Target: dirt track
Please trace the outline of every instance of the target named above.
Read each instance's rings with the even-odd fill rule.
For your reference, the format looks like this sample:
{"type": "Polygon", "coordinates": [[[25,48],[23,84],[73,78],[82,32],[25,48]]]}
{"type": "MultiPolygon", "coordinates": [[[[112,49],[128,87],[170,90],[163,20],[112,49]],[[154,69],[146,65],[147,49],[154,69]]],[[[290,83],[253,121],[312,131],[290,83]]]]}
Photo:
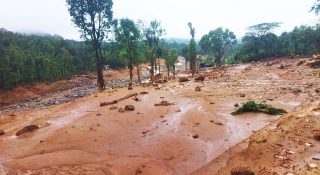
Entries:
{"type": "MultiPolygon", "coordinates": [[[[296,66],[300,60],[279,60],[262,63],[254,63],[229,67],[217,71],[203,70],[202,74],[206,74],[207,80],[202,83],[189,82],[181,84],[173,82],[161,86],[160,90],[136,87],[132,92],[149,91],[147,95],[138,95],[141,101],[129,99],[114,105],[120,108],[130,104],[135,106],[135,111],[131,112],[120,113],[116,110],[109,111],[109,107],[99,107],[100,102],[113,100],[132,93],[125,89],[111,90],[80,99],[74,102],[50,107],[46,109],[38,109],[13,113],[9,112],[2,113],[0,117],[0,128],[6,131],[5,135],[0,137],[0,172],[6,172],[10,174],[98,174],[123,175],[142,174],[151,175],[214,174],[224,167],[219,174],[229,174],[231,167],[225,167],[227,161],[235,155],[234,153],[228,155],[228,150],[232,147],[240,152],[246,147],[248,142],[242,142],[256,132],[267,126],[268,131],[275,129],[280,116],[270,116],[265,114],[249,113],[234,117],[230,113],[235,109],[234,103],[240,104],[250,99],[269,104],[290,111],[296,108],[302,103],[318,100],[318,95],[314,89],[320,86],[318,70],[309,68],[304,64],[300,66],[296,66]],[[13,136],[18,130],[29,124],[39,125],[40,129],[32,133],[17,137],[13,136]],[[164,107],[155,107],[154,104],[164,100],[175,103],[175,105],[164,107]],[[202,91],[194,92],[195,86],[200,86],[202,91]],[[241,142],[243,146],[233,147],[241,142]]],[[[319,148],[317,144],[315,148],[319,148]]]]}

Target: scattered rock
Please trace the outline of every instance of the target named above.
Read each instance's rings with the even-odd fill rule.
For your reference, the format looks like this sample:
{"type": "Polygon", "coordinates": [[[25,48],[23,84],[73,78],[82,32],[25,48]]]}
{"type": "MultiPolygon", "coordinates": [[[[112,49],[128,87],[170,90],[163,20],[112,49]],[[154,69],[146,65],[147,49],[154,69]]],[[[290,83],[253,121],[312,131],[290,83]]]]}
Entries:
{"type": "Polygon", "coordinates": [[[124,109],[126,111],[134,111],[135,109],[136,108],[132,105],[126,105],[124,109]]]}
{"type": "Polygon", "coordinates": [[[297,66],[301,66],[302,65],[306,62],[305,61],[301,61],[299,62],[298,62],[297,66]]]}
{"type": "Polygon", "coordinates": [[[235,102],[234,107],[239,107],[240,106],[237,102],[236,104],[235,102]]]}
{"type": "Polygon", "coordinates": [[[291,91],[294,92],[292,93],[298,94],[302,92],[302,90],[300,89],[295,89],[291,91]]]}
{"type": "Polygon", "coordinates": [[[193,135],[194,140],[195,139],[198,139],[200,137],[198,136],[200,135],[197,134],[193,135]]]}
{"type": "Polygon", "coordinates": [[[20,130],[16,133],[16,136],[19,136],[23,134],[31,132],[35,130],[39,129],[39,126],[35,125],[31,125],[27,126],[20,130]]]}
{"type": "Polygon", "coordinates": [[[156,87],[155,90],[160,90],[160,87],[156,87]]]}
{"type": "Polygon", "coordinates": [[[246,95],[244,94],[240,94],[240,97],[246,97],[246,95]]]}
{"type": "Polygon", "coordinates": [[[4,130],[0,130],[0,136],[4,135],[5,133],[5,131],[4,130]]]}
{"type": "Polygon", "coordinates": [[[163,84],[169,82],[165,79],[160,79],[158,80],[154,83],[163,84]]]}
{"type": "Polygon", "coordinates": [[[231,175],[255,175],[255,173],[248,168],[240,167],[241,168],[236,168],[232,170],[231,171],[231,175]]]}
{"type": "Polygon", "coordinates": [[[195,78],[196,83],[197,82],[203,82],[205,80],[205,76],[201,75],[195,78]]]}
{"type": "Polygon", "coordinates": [[[320,93],[320,88],[316,88],[315,91],[316,93],[320,93]]]}
{"type": "Polygon", "coordinates": [[[195,91],[198,91],[196,92],[201,91],[201,89],[198,85],[195,89],[195,91]]]}
{"type": "Polygon", "coordinates": [[[309,165],[308,163],[308,167],[312,169],[315,168],[319,167],[318,166],[318,165],[314,163],[310,163],[309,165]]]}
{"type": "Polygon", "coordinates": [[[179,80],[179,82],[188,82],[190,80],[186,77],[180,77],[179,80]]]}
{"type": "Polygon", "coordinates": [[[157,106],[166,106],[175,105],[175,103],[170,103],[167,101],[162,101],[159,103],[154,105],[157,106]]]}
{"type": "Polygon", "coordinates": [[[119,108],[118,112],[123,113],[126,111],[122,108],[119,108]]]}
{"type": "Polygon", "coordinates": [[[133,88],[134,87],[130,86],[129,85],[128,90],[133,90],[133,88]]]}
{"type": "Polygon", "coordinates": [[[117,110],[119,108],[116,106],[112,106],[108,109],[113,110],[117,110]]]}
{"type": "Polygon", "coordinates": [[[142,95],[145,95],[150,93],[148,92],[144,91],[139,93],[142,95]]]}
{"type": "Polygon", "coordinates": [[[313,137],[315,140],[320,141],[320,131],[316,131],[315,133],[314,131],[313,137]]]}

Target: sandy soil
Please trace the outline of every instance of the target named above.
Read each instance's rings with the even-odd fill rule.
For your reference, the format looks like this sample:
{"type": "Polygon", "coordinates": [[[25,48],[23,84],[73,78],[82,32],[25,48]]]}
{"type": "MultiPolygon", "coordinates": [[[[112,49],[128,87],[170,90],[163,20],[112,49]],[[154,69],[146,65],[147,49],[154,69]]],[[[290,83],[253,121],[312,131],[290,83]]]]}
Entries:
{"type": "MultiPolygon", "coordinates": [[[[299,167],[296,172],[307,172],[305,162],[319,150],[319,142],[311,141],[310,132],[320,126],[317,114],[312,107],[314,117],[310,117],[309,112],[300,104],[316,101],[319,95],[314,91],[319,85],[319,71],[305,65],[295,66],[303,59],[287,60],[283,59],[260,63],[254,63],[225,67],[218,70],[204,70],[200,73],[206,75],[206,80],[202,83],[193,82],[181,83],[174,81],[160,86],[160,90],[150,87],[135,87],[132,92],[125,89],[109,90],[76,100],[75,102],[53,106],[45,109],[36,109],[27,111],[5,112],[0,112],[0,129],[5,130],[6,134],[0,137],[0,174],[94,174],[127,175],[137,174],[154,175],[217,174],[229,174],[232,169],[239,166],[246,165],[258,174],[262,174],[262,167],[268,172],[282,173],[293,168],[291,166],[284,168],[279,164],[271,153],[281,150],[281,148],[272,149],[272,145],[279,142],[285,149],[296,151],[298,154],[292,154],[299,167]],[[241,104],[250,99],[269,104],[292,112],[282,118],[259,113],[248,113],[237,116],[229,114],[235,109],[234,103],[241,104]],[[111,101],[134,92],[139,93],[143,91],[150,92],[144,95],[138,94],[139,101],[130,98],[115,105],[119,108],[128,105],[135,105],[135,111],[121,113],[116,110],[110,110],[110,106],[100,108],[100,102],[111,101]],[[303,152],[290,147],[295,147],[295,142],[290,142],[291,138],[289,133],[299,129],[305,119],[309,121],[305,125],[310,127],[297,137],[307,143],[312,142],[314,146],[303,152]],[[14,136],[18,130],[30,124],[41,126],[38,130],[18,137],[14,136]],[[154,107],[154,104],[165,100],[175,103],[175,105],[154,107]],[[306,117],[284,120],[300,111],[306,117]],[[199,93],[194,90],[197,85],[202,89],[199,93]],[[267,156],[262,156],[265,150],[271,152],[267,156]],[[279,121],[286,124],[277,126],[279,121]],[[261,162],[255,164],[256,159],[261,162]]],[[[315,106],[314,102],[306,107],[315,106]]]]}

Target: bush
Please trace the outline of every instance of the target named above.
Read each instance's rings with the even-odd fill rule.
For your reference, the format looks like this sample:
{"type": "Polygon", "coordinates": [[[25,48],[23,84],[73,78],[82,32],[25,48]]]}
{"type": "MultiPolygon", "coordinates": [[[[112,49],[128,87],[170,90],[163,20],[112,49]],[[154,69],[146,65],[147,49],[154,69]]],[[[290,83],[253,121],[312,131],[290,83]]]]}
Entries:
{"type": "Polygon", "coordinates": [[[239,108],[235,111],[230,114],[235,115],[241,114],[247,112],[261,112],[272,115],[281,115],[287,113],[286,111],[282,109],[278,109],[266,104],[258,104],[254,101],[249,101],[245,103],[239,108]]]}

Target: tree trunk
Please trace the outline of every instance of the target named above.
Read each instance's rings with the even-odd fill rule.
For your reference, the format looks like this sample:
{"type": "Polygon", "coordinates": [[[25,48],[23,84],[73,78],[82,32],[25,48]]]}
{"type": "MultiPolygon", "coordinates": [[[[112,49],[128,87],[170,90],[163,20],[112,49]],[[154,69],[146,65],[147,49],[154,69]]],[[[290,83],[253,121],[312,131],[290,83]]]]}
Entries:
{"type": "Polygon", "coordinates": [[[176,79],[175,66],[174,64],[173,66],[173,73],[174,79],[176,79]]]}
{"type": "Polygon", "coordinates": [[[167,78],[169,81],[170,77],[170,67],[171,66],[167,65],[167,78]]]}
{"type": "Polygon", "coordinates": [[[151,63],[151,67],[150,74],[151,74],[150,77],[151,75],[150,80],[151,84],[153,84],[154,80],[154,60],[152,60],[151,63]]]}
{"type": "Polygon", "coordinates": [[[185,60],[185,67],[187,71],[188,69],[188,63],[186,59],[185,60]]]}
{"type": "Polygon", "coordinates": [[[161,69],[160,66],[161,68],[160,58],[158,58],[159,69],[158,67],[159,71],[159,75],[161,73],[161,69]]]}
{"type": "Polygon", "coordinates": [[[98,43],[96,42],[94,45],[96,57],[97,70],[97,74],[98,78],[97,82],[100,93],[101,92],[105,89],[103,73],[103,64],[101,56],[102,56],[101,54],[101,50],[98,43]]]}
{"type": "Polygon", "coordinates": [[[140,69],[139,65],[136,65],[137,73],[138,81],[141,86],[141,80],[140,73],[140,69]]]}
{"type": "Polygon", "coordinates": [[[129,58],[129,72],[130,78],[129,87],[132,86],[133,72],[132,58],[129,58]]]}

